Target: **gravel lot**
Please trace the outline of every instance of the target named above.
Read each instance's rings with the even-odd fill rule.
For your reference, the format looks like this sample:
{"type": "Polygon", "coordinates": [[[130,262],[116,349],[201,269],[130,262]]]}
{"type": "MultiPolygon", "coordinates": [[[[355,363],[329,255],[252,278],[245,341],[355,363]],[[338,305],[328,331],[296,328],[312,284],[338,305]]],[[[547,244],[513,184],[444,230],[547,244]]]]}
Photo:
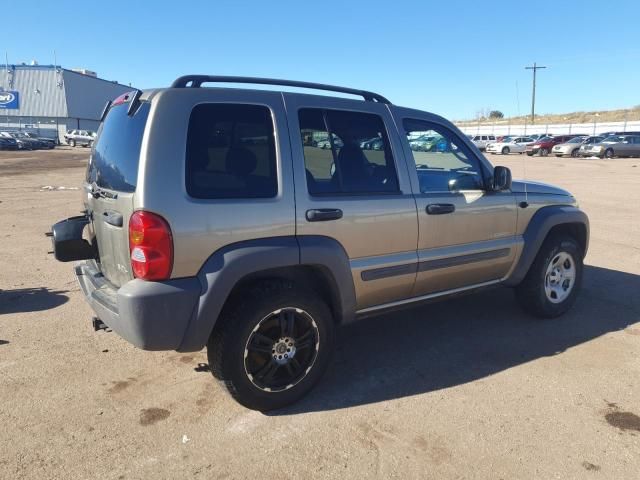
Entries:
{"type": "MultiPolygon", "coordinates": [[[[0,266],[0,478],[158,479],[163,478],[391,478],[483,479],[582,478],[638,479],[640,468],[640,159],[590,160],[526,157],[526,177],[556,184],[573,192],[592,221],[591,245],[586,262],[584,290],[572,312],[555,321],[537,321],[522,314],[508,289],[499,289],[360,322],[341,330],[337,355],[327,375],[313,393],[294,407],[267,415],[246,410],[231,400],[206,370],[205,353],[145,352],[134,348],[112,333],[94,333],[89,322],[91,314],[72,275],[71,265],[58,263],[47,252],[51,246],[44,234],[52,223],[80,211],[80,192],[57,187],[79,187],[88,150],[64,148],[42,152],[0,152],[0,211],[2,220],[0,266]]],[[[512,167],[515,178],[522,177],[525,155],[491,157],[492,162],[512,167]]]]}

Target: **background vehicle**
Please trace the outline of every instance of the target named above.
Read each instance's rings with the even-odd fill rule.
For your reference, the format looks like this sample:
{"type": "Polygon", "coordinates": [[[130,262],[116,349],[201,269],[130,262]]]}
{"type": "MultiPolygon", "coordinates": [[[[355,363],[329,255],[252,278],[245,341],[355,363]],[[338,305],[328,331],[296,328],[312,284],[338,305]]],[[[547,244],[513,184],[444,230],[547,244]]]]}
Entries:
{"type": "Polygon", "coordinates": [[[409,143],[411,150],[428,152],[437,150],[438,145],[442,143],[443,139],[440,135],[421,135],[416,138],[411,140],[409,143]]]}
{"type": "Polygon", "coordinates": [[[170,88],[125,94],[113,102],[98,133],[83,186],[85,215],[58,222],[52,230],[55,257],[64,261],[83,260],[74,270],[85,296],[98,318],[96,328],[106,325],[137,346],[151,350],[199,351],[206,345],[210,369],[240,403],[259,410],[279,408],[296,401],[317,383],[330,361],[337,325],[411,304],[499,284],[515,287],[516,297],[526,311],[543,318],[558,317],[572,306],[580,289],[583,259],[588,247],[588,219],[569,192],[546,184],[513,182],[508,167],[494,167],[452,123],[436,115],[393,105],[381,95],[366,91],[299,82],[235,77],[188,76],[177,79],[170,88]],[[264,90],[199,88],[209,82],[258,83],[320,89],[363,96],[364,100],[264,90]],[[330,149],[310,145],[308,139],[326,135],[344,146],[330,149]],[[365,150],[361,144],[379,135],[382,150],[365,150]],[[414,150],[413,137],[434,143],[428,151],[414,150]]]}
{"type": "Polygon", "coordinates": [[[44,137],[40,137],[36,135],[33,133],[28,132],[24,132],[24,135],[29,138],[33,140],[35,140],[41,143],[44,148],[48,148],[51,149],[55,148],[55,140],[51,138],[44,137]]]}
{"type": "Polygon", "coordinates": [[[582,145],[589,145],[600,142],[604,137],[598,136],[577,136],[564,143],[553,146],[552,153],[558,157],[569,155],[572,157],[578,157],[582,145]]]}
{"type": "Polygon", "coordinates": [[[9,136],[4,136],[0,135],[0,150],[18,150],[18,145],[17,140],[9,136]]]}
{"type": "Polygon", "coordinates": [[[90,131],[86,130],[72,130],[64,134],[64,138],[68,145],[75,147],[76,145],[85,146],[92,146],[96,136],[95,132],[90,131]]]}
{"type": "MultiPolygon", "coordinates": [[[[316,144],[317,147],[323,149],[331,149],[331,143],[329,139],[327,137],[327,139],[319,141],[316,144]]],[[[344,146],[341,139],[337,137],[334,137],[333,140],[334,145],[336,148],[340,148],[344,146]]]]}
{"type": "Polygon", "coordinates": [[[553,147],[556,145],[568,142],[570,140],[576,137],[578,135],[560,135],[551,137],[546,136],[539,139],[533,143],[527,146],[526,151],[527,155],[531,156],[535,154],[539,154],[541,156],[547,156],[551,152],[553,147]]]}
{"type": "Polygon", "coordinates": [[[497,138],[493,135],[475,135],[472,140],[476,147],[482,151],[484,151],[489,143],[495,142],[497,138]]]}
{"type": "Polygon", "coordinates": [[[0,133],[3,137],[9,137],[15,139],[17,143],[18,149],[23,150],[34,150],[42,148],[45,148],[45,144],[39,140],[33,139],[27,136],[22,132],[8,132],[4,131],[0,133]]]}
{"type": "Polygon", "coordinates": [[[640,157],[640,135],[613,135],[607,137],[600,142],[585,146],[584,151],[581,147],[579,154],[582,156],[597,156],[601,158],[626,157],[640,157]]]}
{"type": "Polygon", "coordinates": [[[487,147],[486,151],[490,153],[499,153],[503,154],[516,153],[521,153],[525,152],[527,146],[535,142],[531,137],[503,137],[503,141],[489,144],[487,147]]]}

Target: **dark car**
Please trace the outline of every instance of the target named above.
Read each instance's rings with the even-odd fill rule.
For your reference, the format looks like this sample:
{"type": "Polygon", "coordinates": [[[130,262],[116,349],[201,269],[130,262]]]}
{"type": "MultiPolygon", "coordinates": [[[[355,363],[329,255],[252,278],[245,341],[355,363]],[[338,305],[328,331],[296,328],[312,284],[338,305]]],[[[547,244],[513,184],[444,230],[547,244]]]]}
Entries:
{"type": "Polygon", "coordinates": [[[45,144],[39,140],[31,138],[23,132],[9,132],[9,135],[15,139],[18,144],[18,148],[22,150],[35,150],[43,148],[46,148],[45,144]]]}
{"type": "Polygon", "coordinates": [[[18,144],[15,138],[2,136],[0,134],[0,150],[18,150],[18,144]]]}
{"type": "Polygon", "coordinates": [[[547,136],[543,137],[539,139],[534,143],[528,146],[526,150],[527,155],[532,156],[535,154],[539,154],[541,156],[547,156],[552,150],[555,145],[561,144],[565,143],[579,135],[558,135],[553,137],[547,136]]]}
{"type": "Polygon", "coordinates": [[[43,145],[44,148],[52,149],[55,148],[55,140],[51,138],[44,137],[40,137],[33,133],[27,132],[25,132],[24,135],[29,138],[35,140],[39,142],[43,145]]]}

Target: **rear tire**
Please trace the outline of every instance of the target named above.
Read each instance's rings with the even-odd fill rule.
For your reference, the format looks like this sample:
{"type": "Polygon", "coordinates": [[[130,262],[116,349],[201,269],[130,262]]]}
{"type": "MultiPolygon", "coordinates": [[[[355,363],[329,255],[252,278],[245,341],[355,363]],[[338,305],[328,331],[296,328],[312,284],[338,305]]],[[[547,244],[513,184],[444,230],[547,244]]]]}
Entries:
{"type": "Polygon", "coordinates": [[[553,235],[545,240],[527,274],[521,284],[516,287],[515,292],[517,301],[525,311],[541,318],[555,318],[565,313],[572,307],[581,288],[583,268],[583,253],[581,248],[574,238],[567,235],[553,235]]]}
{"type": "Polygon", "coordinates": [[[213,376],[224,382],[228,391],[235,400],[250,409],[266,411],[284,407],[298,400],[311,390],[320,379],[329,364],[334,346],[334,320],[327,304],[312,292],[284,281],[269,281],[257,285],[250,290],[235,296],[224,309],[210,338],[207,347],[208,360],[213,376]]]}

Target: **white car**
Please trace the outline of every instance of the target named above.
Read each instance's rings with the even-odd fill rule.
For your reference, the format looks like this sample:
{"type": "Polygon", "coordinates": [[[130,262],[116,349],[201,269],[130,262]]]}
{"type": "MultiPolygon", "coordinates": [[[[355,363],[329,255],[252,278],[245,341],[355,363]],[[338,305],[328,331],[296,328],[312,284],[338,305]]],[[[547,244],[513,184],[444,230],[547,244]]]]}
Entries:
{"type": "Polygon", "coordinates": [[[500,142],[490,143],[485,150],[490,153],[499,153],[503,154],[516,153],[524,153],[526,150],[526,146],[535,142],[534,138],[528,137],[517,137],[506,137],[500,142]]]}
{"type": "Polygon", "coordinates": [[[480,150],[482,151],[486,149],[487,145],[496,141],[496,139],[495,135],[475,135],[472,139],[472,141],[476,146],[480,150]]]}

